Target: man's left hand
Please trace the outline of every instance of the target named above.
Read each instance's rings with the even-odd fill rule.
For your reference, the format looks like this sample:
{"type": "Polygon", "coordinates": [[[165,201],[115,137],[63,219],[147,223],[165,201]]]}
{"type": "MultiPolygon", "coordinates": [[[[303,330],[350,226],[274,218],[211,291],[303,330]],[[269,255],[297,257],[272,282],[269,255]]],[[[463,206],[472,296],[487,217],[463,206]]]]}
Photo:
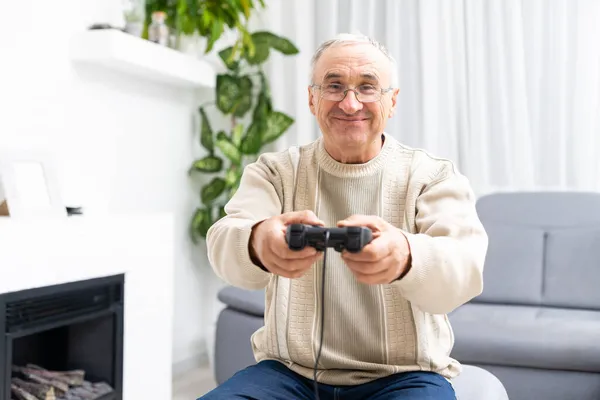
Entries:
{"type": "Polygon", "coordinates": [[[404,234],[397,228],[377,216],[354,215],[346,219],[338,222],[338,227],[357,226],[370,228],[373,234],[373,240],[358,253],[342,252],[342,258],[353,273],[358,281],[367,284],[388,284],[402,276],[410,266],[410,250],[408,242],[404,234]]]}

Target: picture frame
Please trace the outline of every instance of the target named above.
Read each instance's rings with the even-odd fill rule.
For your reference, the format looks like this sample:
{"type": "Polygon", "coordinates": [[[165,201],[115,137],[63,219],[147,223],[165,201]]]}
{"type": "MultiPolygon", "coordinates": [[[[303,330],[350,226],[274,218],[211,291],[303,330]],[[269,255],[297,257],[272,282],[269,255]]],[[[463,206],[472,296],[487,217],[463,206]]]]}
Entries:
{"type": "Polygon", "coordinates": [[[13,218],[67,217],[67,212],[61,196],[61,190],[54,160],[49,153],[35,149],[0,149],[0,191],[3,195],[9,216],[13,218]]]}

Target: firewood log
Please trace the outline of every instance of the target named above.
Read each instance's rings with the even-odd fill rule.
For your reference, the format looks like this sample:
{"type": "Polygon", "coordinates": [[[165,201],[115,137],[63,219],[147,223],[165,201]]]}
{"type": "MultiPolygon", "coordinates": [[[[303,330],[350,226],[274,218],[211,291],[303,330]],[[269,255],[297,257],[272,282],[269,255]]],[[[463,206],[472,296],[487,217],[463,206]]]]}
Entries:
{"type": "Polygon", "coordinates": [[[48,385],[53,387],[56,396],[61,396],[65,394],[69,390],[69,386],[63,382],[58,381],[44,378],[40,376],[31,374],[23,374],[29,380],[38,383],[48,385]]]}
{"type": "Polygon", "coordinates": [[[72,386],[78,386],[82,384],[85,377],[85,371],[77,369],[73,370],[62,371],[48,370],[34,364],[27,364],[26,367],[28,368],[47,371],[46,374],[53,375],[54,379],[63,380],[67,383],[72,386]]]}
{"type": "Polygon", "coordinates": [[[11,390],[12,394],[16,396],[18,400],[38,400],[35,396],[23,389],[14,384],[11,384],[11,390]]]}
{"type": "Polygon", "coordinates": [[[26,381],[19,378],[12,378],[12,383],[20,388],[25,390],[35,396],[39,400],[56,400],[54,389],[55,388],[49,385],[26,381]]]}
{"type": "Polygon", "coordinates": [[[13,370],[16,370],[18,372],[38,375],[44,378],[63,382],[70,386],[78,386],[82,384],[85,376],[85,371],[81,370],[61,371],[55,371],[47,370],[35,365],[29,364],[28,363],[27,367],[23,367],[13,366],[13,370]]]}
{"type": "Polygon", "coordinates": [[[35,364],[28,363],[27,365],[26,363],[26,367],[29,368],[43,370],[44,370],[46,369],[42,367],[35,364]]]}

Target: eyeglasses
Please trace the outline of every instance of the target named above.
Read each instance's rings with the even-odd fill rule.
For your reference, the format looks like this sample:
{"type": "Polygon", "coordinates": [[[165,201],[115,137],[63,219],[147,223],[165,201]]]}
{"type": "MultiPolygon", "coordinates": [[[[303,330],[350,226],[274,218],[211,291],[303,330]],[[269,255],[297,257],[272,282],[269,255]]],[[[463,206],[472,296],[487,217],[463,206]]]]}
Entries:
{"type": "Polygon", "coordinates": [[[356,88],[351,88],[344,85],[331,83],[324,86],[313,84],[309,87],[321,90],[321,97],[326,100],[340,102],[345,98],[348,91],[353,91],[358,101],[362,103],[376,102],[381,99],[382,95],[392,90],[392,88],[381,89],[379,86],[367,84],[361,85],[356,88]]]}

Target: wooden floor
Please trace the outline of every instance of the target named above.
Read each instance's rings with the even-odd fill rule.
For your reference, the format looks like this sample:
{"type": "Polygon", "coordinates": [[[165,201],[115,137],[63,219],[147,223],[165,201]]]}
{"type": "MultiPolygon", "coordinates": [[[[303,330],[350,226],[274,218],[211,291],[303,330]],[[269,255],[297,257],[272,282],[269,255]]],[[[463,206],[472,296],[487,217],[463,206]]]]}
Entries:
{"type": "Polygon", "coordinates": [[[207,365],[202,367],[191,370],[174,379],[173,384],[173,396],[172,400],[195,400],[206,393],[213,389],[216,385],[212,376],[212,372],[207,365]]]}

